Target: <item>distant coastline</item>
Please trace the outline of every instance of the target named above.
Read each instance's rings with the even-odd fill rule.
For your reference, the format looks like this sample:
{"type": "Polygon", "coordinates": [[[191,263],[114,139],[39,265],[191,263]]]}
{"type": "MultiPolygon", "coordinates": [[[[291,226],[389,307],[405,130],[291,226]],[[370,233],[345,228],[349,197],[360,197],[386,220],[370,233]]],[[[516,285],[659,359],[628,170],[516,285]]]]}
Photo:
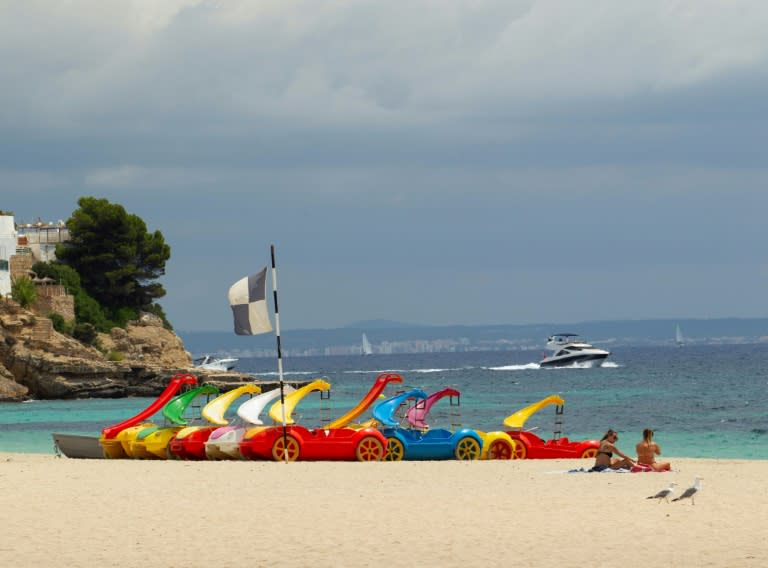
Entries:
{"type": "MultiPolygon", "coordinates": [[[[591,321],[564,324],[560,323],[510,324],[464,326],[423,326],[387,322],[391,327],[382,326],[380,321],[363,328],[365,322],[357,322],[352,326],[334,329],[286,329],[282,334],[283,353],[293,356],[351,355],[360,353],[360,336],[365,331],[376,355],[404,353],[529,350],[540,352],[548,335],[558,332],[576,333],[598,345],[608,349],[621,346],[675,346],[675,331],[677,324],[685,328],[686,346],[768,343],[768,318],[720,318],[716,319],[670,319],[591,321]]],[[[273,357],[275,349],[275,340],[271,334],[247,337],[238,336],[228,331],[176,331],[192,355],[212,352],[232,354],[243,357],[273,357]]]]}

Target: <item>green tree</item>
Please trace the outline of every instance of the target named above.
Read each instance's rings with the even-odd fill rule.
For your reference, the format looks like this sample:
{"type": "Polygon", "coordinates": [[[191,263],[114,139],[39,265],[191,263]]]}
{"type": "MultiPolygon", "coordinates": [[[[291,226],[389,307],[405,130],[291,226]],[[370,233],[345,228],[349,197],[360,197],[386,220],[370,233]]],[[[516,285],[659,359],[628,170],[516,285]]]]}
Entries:
{"type": "Polygon", "coordinates": [[[21,277],[13,282],[12,287],[12,299],[19,303],[25,309],[30,307],[34,303],[37,298],[37,290],[35,285],[29,278],[21,277]]]}
{"type": "Polygon", "coordinates": [[[82,287],[79,274],[71,267],[58,262],[36,262],[31,269],[40,277],[48,277],[65,287],[67,293],[74,297],[75,311],[75,317],[78,322],[92,324],[98,331],[107,332],[117,324],[108,319],[102,308],[82,287]]]}
{"type": "Polygon", "coordinates": [[[127,213],[121,205],[111,203],[105,199],[90,197],[81,197],[78,201],[79,209],[75,210],[66,223],[70,234],[70,241],[58,246],[56,254],[60,262],[71,267],[79,274],[82,288],[103,308],[108,318],[118,325],[122,325],[141,311],[156,311],[154,300],[165,296],[165,290],[156,280],[165,273],[165,263],[170,257],[170,249],[160,231],[148,232],[144,221],[138,216],[127,213]]]}

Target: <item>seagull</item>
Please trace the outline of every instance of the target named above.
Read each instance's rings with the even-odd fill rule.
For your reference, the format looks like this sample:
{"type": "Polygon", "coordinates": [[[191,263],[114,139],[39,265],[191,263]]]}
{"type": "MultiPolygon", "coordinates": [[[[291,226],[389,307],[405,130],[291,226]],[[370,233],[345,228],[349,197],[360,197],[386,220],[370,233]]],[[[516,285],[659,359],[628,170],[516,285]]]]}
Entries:
{"type": "Polygon", "coordinates": [[[672,500],[673,502],[681,500],[687,498],[691,498],[692,504],[696,505],[695,504],[694,496],[701,488],[701,482],[703,478],[699,477],[696,477],[693,485],[687,489],[678,497],[672,500]]]}
{"type": "Polygon", "coordinates": [[[668,487],[660,491],[654,495],[647,497],[647,499],[658,499],[658,504],[663,499],[669,503],[669,497],[674,491],[674,489],[677,484],[676,482],[671,482],[668,487]]]}

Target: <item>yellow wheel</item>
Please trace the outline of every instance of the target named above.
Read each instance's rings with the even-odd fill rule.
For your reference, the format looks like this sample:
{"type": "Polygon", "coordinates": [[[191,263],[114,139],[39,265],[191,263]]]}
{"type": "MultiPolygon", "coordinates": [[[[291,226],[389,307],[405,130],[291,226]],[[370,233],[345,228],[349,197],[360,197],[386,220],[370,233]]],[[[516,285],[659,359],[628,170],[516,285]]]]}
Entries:
{"type": "Polygon", "coordinates": [[[597,448],[589,448],[585,450],[581,453],[581,458],[595,458],[597,454],[597,448]]]}
{"type": "Polygon", "coordinates": [[[512,459],[526,459],[527,452],[524,444],[518,441],[516,441],[513,453],[512,459]]]}
{"type": "Polygon", "coordinates": [[[387,461],[402,461],[404,457],[404,447],[401,441],[396,438],[390,437],[392,438],[387,438],[387,444],[386,453],[384,459],[387,461]]]}
{"type": "Polygon", "coordinates": [[[372,436],[366,436],[358,443],[356,450],[356,456],[358,461],[380,461],[384,454],[384,447],[380,440],[372,436]]]}
{"type": "Polygon", "coordinates": [[[456,446],[454,453],[456,459],[461,460],[476,460],[480,458],[481,452],[480,444],[472,437],[467,436],[461,439],[460,439],[456,446]]]}
{"type": "Polygon", "coordinates": [[[286,453],[288,462],[296,461],[299,455],[299,443],[293,436],[288,435],[284,438],[282,434],[274,441],[272,452],[273,459],[276,461],[281,461],[286,460],[286,453]]]}
{"type": "Polygon", "coordinates": [[[509,460],[513,458],[513,447],[505,440],[495,440],[489,447],[487,459],[492,460],[509,460]]]}

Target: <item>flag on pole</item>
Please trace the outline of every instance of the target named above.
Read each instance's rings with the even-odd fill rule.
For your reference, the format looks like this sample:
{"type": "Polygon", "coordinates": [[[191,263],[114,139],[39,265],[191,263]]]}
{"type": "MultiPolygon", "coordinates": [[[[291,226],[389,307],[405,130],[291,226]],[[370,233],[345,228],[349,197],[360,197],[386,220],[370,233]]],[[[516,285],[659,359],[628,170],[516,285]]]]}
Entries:
{"type": "Polygon", "coordinates": [[[267,266],[261,271],[243,278],[230,287],[228,295],[229,302],[233,312],[234,320],[234,330],[237,335],[253,335],[273,331],[269,318],[266,301],[266,278],[267,266]]]}

